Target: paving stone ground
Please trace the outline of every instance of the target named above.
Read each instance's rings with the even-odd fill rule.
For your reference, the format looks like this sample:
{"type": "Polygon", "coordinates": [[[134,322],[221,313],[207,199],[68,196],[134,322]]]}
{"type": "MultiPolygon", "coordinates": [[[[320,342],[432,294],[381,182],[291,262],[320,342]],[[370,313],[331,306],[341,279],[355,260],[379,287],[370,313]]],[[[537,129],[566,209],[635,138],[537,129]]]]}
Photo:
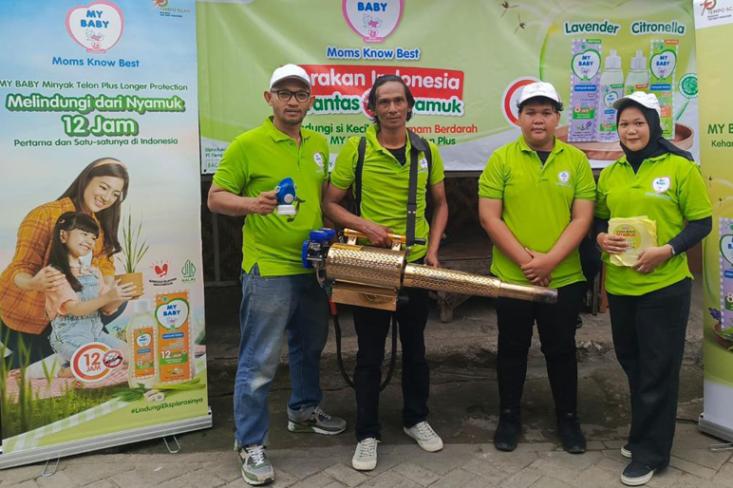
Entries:
{"type": "MultiPolygon", "coordinates": [[[[431,375],[430,422],[446,441],[444,451],[426,454],[401,432],[401,397],[399,368],[379,401],[383,434],[377,470],[367,473],[357,472],[349,466],[354,447],[354,397],[336,369],[333,338],[324,352],[322,379],[327,411],[347,418],[350,428],[340,436],[319,436],[288,433],[285,408],[289,392],[286,363],[278,373],[271,395],[271,427],[268,452],[276,469],[275,487],[321,488],[352,487],[415,487],[600,488],[621,486],[619,476],[627,461],[618,452],[625,441],[629,418],[626,380],[613,355],[608,314],[584,315],[584,325],[578,332],[579,358],[579,409],[589,448],[584,455],[570,455],[560,449],[554,429],[551,395],[538,345],[533,345],[523,403],[523,435],[518,449],[512,453],[497,452],[491,442],[497,419],[495,359],[496,347],[496,320],[491,300],[473,299],[458,309],[453,323],[441,324],[433,312],[427,335],[431,375]]],[[[232,450],[232,378],[236,355],[236,289],[207,292],[207,306],[214,300],[221,302],[207,317],[209,344],[209,395],[215,423],[212,429],[180,435],[181,452],[169,455],[160,439],[62,459],[53,475],[42,476],[43,464],[0,470],[0,488],[55,488],[78,487],[120,488],[137,487],[174,488],[243,487],[235,454],[232,450]]],[[[652,479],[650,487],[733,488],[733,450],[712,451],[711,446],[723,442],[698,431],[696,421],[703,409],[702,388],[702,300],[696,287],[683,364],[677,427],[671,465],[652,479]]],[[[347,368],[353,367],[355,340],[347,313],[344,322],[344,351],[347,368]]]]}

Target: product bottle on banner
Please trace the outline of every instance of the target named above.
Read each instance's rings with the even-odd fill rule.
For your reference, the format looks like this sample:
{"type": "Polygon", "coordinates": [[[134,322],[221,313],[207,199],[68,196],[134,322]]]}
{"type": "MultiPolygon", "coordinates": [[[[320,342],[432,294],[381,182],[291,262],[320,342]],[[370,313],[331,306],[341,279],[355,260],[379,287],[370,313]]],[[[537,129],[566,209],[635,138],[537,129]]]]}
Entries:
{"type": "Polygon", "coordinates": [[[568,137],[568,142],[590,142],[596,140],[597,123],[596,118],[599,101],[599,94],[601,55],[602,41],[598,39],[574,39],[572,46],[570,106],[568,137]]]}
{"type": "Polygon", "coordinates": [[[631,62],[631,68],[627,75],[624,87],[625,94],[628,95],[636,91],[648,92],[649,88],[649,76],[647,66],[647,59],[642,49],[637,49],[636,53],[631,62]]]}
{"type": "Polygon", "coordinates": [[[600,79],[601,94],[599,102],[599,110],[597,140],[603,142],[614,142],[618,141],[616,117],[616,111],[613,107],[613,103],[623,96],[624,88],[624,77],[621,67],[622,65],[621,58],[617,53],[615,49],[611,49],[609,55],[605,60],[603,72],[600,79]]]}
{"type": "Polygon", "coordinates": [[[157,342],[157,330],[155,318],[153,314],[151,301],[147,299],[139,299],[130,301],[130,307],[133,314],[126,331],[130,354],[128,370],[128,384],[132,388],[142,385],[149,389],[153,387],[158,381],[157,342]]]}
{"type": "Polygon", "coordinates": [[[193,342],[191,335],[190,312],[189,300],[187,291],[169,293],[156,295],[156,312],[158,340],[158,349],[157,353],[159,377],[160,384],[174,384],[192,380],[194,375],[193,342]]]}
{"type": "Polygon", "coordinates": [[[675,130],[673,98],[675,82],[675,70],[677,62],[677,56],[679,41],[674,39],[651,41],[650,62],[650,79],[649,92],[657,95],[661,110],[660,120],[663,131],[663,136],[668,139],[674,139],[675,130]]]}

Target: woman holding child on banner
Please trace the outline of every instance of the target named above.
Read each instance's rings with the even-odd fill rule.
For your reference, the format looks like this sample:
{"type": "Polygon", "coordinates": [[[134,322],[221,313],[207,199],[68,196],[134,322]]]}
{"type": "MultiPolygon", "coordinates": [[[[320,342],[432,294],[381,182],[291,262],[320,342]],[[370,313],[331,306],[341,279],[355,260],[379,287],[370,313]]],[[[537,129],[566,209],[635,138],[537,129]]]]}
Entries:
{"type": "Polygon", "coordinates": [[[617,357],[628,378],[631,401],[631,424],[627,442],[620,454],[631,459],[620,480],[631,487],[648,483],[656,471],[668,466],[675,428],[680,370],[690,306],[691,278],[685,251],[699,242],[710,232],[712,208],[700,170],[689,153],[681,150],[662,137],[659,102],[654,94],[636,92],[616,102],[618,132],[624,156],[601,172],[597,189],[596,221],[599,232],[596,239],[606,264],[605,286],[608,296],[614,344],[617,357]]]}
{"type": "MultiPolygon", "coordinates": [[[[49,343],[49,321],[45,308],[46,294],[60,288],[66,281],[64,274],[49,264],[49,260],[54,227],[60,216],[66,212],[82,212],[92,217],[99,226],[99,234],[92,251],[92,265],[100,270],[106,284],[114,285],[114,271],[113,255],[122,250],[118,238],[118,229],[121,213],[121,204],[127,195],[129,184],[129,178],[126,166],[117,159],[107,157],[95,160],[85,168],[58,199],[36,207],[24,218],[19,227],[15,253],[12,261],[0,276],[0,317],[3,325],[0,329],[0,340],[6,349],[13,352],[10,358],[10,369],[18,368],[22,362],[30,364],[49,356],[54,352],[49,343]]],[[[124,305],[111,315],[102,315],[102,321],[106,324],[122,312],[124,305]]]]}

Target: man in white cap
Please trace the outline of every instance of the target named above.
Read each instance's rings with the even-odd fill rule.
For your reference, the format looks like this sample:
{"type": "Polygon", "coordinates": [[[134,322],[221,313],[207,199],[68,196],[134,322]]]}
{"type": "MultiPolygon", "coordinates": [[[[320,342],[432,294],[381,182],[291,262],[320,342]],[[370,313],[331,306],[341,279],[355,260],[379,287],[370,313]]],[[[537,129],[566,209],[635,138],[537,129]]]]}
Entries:
{"type": "Polygon", "coordinates": [[[588,159],[580,150],[557,139],[555,133],[563,106],[554,87],[550,83],[536,82],[524,87],[518,102],[520,135],[516,140],[497,149],[491,156],[479,180],[479,211],[481,223],[493,242],[491,272],[505,282],[558,288],[557,304],[533,304],[509,298],[498,298],[496,304],[499,334],[497,368],[500,403],[500,414],[494,442],[496,448],[505,451],[515,450],[521,431],[520,404],[527,367],[527,357],[536,320],[554,400],[558,431],[563,449],[571,453],[583,453],[586,445],[577,414],[577,369],[575,339],[576,324],[585,285],[577,246],[588,232],[593,216],[595,185],[588,159]]]}
{"type": "Polygon", "coordinates": [[[322,225],[320,203],[323,186],[327,179],[329,155],[327,140],[316,132],[301,128],[302,121],[313,103],[310,78],[303,68],[290,64],[275,69],[264,100],[272,107],[272,114],[260,126],[240,134],[227,148],[215,173],[208,198],[209,210],[231,216],[246,216],[243,230],[242,297],[240,312],[240,345],[234,392],[235,446],[240,454],[242,477],[253,486],[274,481],[274,470],[266,455],[265,446],[269,425],[267,402],[269,392],[279,361],[281,343],[287,333],[292,392],[288,404],[288,429],[293,432],[311,432],[330,435],[343,432],[347,426],[343,419],[327,415],[319,406],[322,399],[319,374],[320,355],[326,342],[328,327],[327,297],[310,271],[303,267],[300,256],[302,244],[311,230],[322,225]],[[278,215],[277,186],[284,178],[293,178],[297,192],[297,213],[293,215],[278,215]]]}

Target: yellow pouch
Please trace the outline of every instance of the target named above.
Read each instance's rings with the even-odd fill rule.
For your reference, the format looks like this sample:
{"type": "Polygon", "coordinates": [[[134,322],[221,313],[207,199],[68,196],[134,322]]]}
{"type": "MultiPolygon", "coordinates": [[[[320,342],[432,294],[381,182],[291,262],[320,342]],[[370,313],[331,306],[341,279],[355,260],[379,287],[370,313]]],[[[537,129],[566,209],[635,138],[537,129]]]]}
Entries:
{"type": "Polygon", "coordinates": [[[646,216],[636,216],[638,217],[620,218],[613,218],[609,220],[609,234],[623,236],[630,245],[623,253],[610,255],[610,262],[615,265],[631,267],[637,262],[639,254],[643,250],[657,245],[656,221],[650,219],[646,216]]]}

